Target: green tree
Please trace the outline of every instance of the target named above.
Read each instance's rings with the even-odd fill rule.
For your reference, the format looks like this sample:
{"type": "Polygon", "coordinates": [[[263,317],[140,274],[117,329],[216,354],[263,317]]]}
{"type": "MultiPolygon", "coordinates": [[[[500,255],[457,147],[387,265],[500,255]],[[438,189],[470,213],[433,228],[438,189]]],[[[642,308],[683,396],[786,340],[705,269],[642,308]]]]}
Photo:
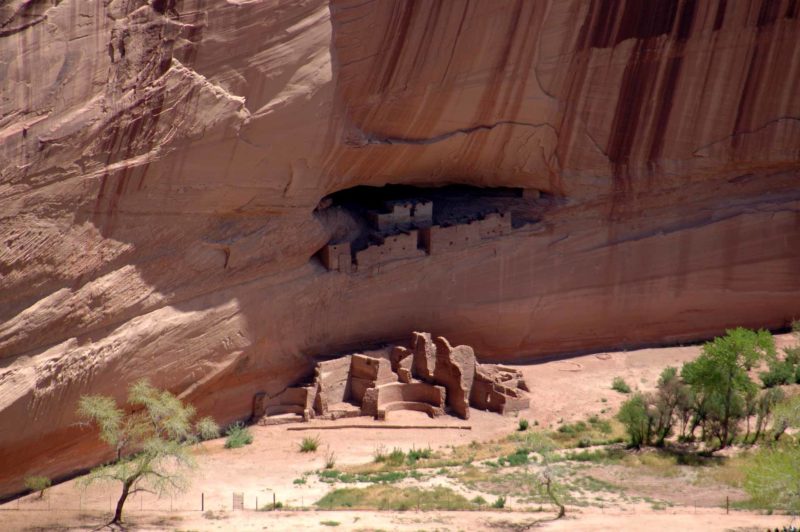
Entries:
{"type": "Polygon", "coordinates": [[[617,415],[618,420],[624,425],[629,438],[630,446],[639,448],[650,443],[653,431],[653,420],[648,411],[648,399],[641,393],[637,393],[623,403],[617,415]]]}
{"type": "Polygon", "coordinates": [[[800,511],[800,447],[795,445],[762,449],[755,455],[751,464],[746,468],[744,487],[748,494],[758,503],[769,508],[783,510],[796,514],[800,511]]]}
{"type": "Polygon", "coordinates": [[[143,379],[132,385],[129,390],[128,403],[132,412],[128,413],[117,405],[113,398],[99,395],[81,397],[78,410],[79,415],[99,428],[101,440],[110,446],[116,454],[116,461],[96,468],[82,481],[84,487],[99,481],[121,482],[122,488],[111,523],[121,524],[124,504],[129,496],[138,492],[149,492],[160,496],[169,492],[185,489],[189,482],[184,472],[195,465],[188,446],[200,440],[218,436],[219,428],[211,418],[203,418],[194,423],[195,409],[190,405],[184,405],[179,398],[166,391],[158,390],[143,379]]]}
{"type": "Polygon", "coordinates": [[[719,439],[717,450],[725,447],[733,440],[739,420],[744,416],[746,396],[756,385],[749,376],[747,372],[765,355],[775,356],[774,339],[768,331],[761,330],[757,332],[741,328],[726,331],[726,336],[716,338],[704,345],[701,355],[693,361],[684,364],[681,374],[684,380],[704,404],[707,416],[707,423],[711,430],[705,434],[706,441],[711,436],[719,439]]]}
{"type": "Polygon", "coordinates": [[[25,478],[25,486],[32,492],[39,492],[39,499],[42,499],[46,490],[51,486],[51,478],[44,476],[30,476],[25,478]]]}
{"type": "Polygon", "coordinates": [[[678,373],[678,369],[674,367],[667,367],[662,371],[657,384],[657,390],[652,399],[652,409],[654,416],[654,432],[656,439],[656,446],[663,446],[666,440],[672,433],[676,417],[686,405],[691,405],[691,393],[689,387],[683,382],[678,373]]]}

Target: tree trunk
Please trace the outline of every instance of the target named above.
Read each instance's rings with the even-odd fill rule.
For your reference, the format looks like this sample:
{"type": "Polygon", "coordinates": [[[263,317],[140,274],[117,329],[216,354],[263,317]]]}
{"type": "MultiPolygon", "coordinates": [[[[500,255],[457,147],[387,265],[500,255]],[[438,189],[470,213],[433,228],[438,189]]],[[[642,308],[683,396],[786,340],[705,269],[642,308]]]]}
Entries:
{"type": "Polygon", "coordinates": [[[565,516],[565,506],[559,502],[552,490],[551,483],[552,481],[548,474],[545,477],[545,485],[548,496],[551,500],[558,508],[558,513],[556,519],[559,519],[565,516]]]}
{"type": "Polygon", "coordinates": [[[746,418],[746,433],[744,437],[744,443],[747,444],[748,442],[749,437],[750,433],[750,415],[748,414],[746,418]]]}
{"type": "Polygon", "coordinates": [[[123,489],[120,497],[117,503],[114,516],[111,523],[116,524],[120,524],[122,521],[122,513],[123,507],[129,494],[131,483],[127,482],[123,482],[123,489]]]}

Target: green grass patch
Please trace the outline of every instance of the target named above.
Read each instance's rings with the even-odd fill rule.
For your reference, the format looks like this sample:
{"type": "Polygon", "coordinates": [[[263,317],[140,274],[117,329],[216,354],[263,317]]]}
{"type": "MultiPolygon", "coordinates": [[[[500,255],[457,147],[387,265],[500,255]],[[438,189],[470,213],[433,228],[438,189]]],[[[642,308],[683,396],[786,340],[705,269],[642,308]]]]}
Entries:
{"type": "Polygon", "coordinates": [[[465,510],[476,509],[481,507],[446,487],[437,487],[430,489],[422,489],[413,487],[401,488],[379,484],[363,488],[347,488],[337,489],[327,494],[315,504],[320,509],[345,509],[386,510],[403,511],[415,509],[426,510],[465,510]]]}
{"type": "Polygon", "coordinates": [[[422,478],[422,474],[415,470],[407,471],[383,471],[364,473],[352,473],[335,470],[324,470],[319,472],[319,477],[321,481],[331,483],[335,482],[350,483],[391,483],[398,482],[407,478],[412,478],[418,480],[422,478]]]}

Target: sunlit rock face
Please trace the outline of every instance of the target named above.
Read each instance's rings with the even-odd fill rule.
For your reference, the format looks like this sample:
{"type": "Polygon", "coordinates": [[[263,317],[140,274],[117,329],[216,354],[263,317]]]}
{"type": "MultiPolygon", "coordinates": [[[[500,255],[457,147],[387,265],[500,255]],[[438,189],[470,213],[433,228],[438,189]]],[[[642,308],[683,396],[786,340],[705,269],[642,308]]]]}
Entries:
{"type": "Polygon", "coordinates": [[[75,405],[81,393],[107,393],[122,399],[126,385],[143,376],[181,395],[224,423],[250,414],[254,392],[277,393],[308,371],[310,357],[407,337],[411,330],[426,330],[475,347],[483,357],[507,360],[620,346],[702,339],[734,325],[780,327],[800,311],[800,2],[793,0],[664,0],[440,1],[418,0],[9,0],[0,7],[0,406],[0,494],[18,492],[26,474],[66,475],[104,458],[92,432],[76,424],[75,405]],[[318,206],[322,197],[357,185],[385,185],[515,187],[542,191],[548,205],[535,227],[453,250],[345,273],[326,270],[315,254],[337,234],[336,212],[318,206]]]}

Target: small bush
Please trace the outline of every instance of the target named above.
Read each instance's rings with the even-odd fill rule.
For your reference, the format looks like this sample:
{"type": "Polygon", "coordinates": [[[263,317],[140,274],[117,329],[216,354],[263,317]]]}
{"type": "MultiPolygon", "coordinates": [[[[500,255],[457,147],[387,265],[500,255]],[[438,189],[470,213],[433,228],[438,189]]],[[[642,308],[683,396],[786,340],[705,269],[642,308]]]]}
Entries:
{"type": "Polygon", "coordinates": [[[386,463],[391,466],[395,466],[395,467],[403,465],[405,458],[405,453],[400,449],[394,448],[392,452],[386,457],[386,463]]]}
{"type": "Polygon", "coordinates": [[[26,488],[32,492],[39,492],[39,498],[43,497],[45,490],[51,486],[51,481],[49,477],[43,476],[30,476],[25,478],[25,484],[26,488]]]}
{"type": "Polygon", "coordinates": [[[227,438],[224,447],[230,449],[239,448],[252,443],[253,441],[253,436],[247,427],[240,421],[229,427],[226,432],[227,438]]]}
{"type": "Polygon", "coordinates": [[[789,347],[784,348],[785,360],[790,363],[795,365],[800,364],[800,345],[789,347]]]}
{"type": "Polygon", "coordinates": [[[619,393],[628,394],[631,392],[631,389],[624,379],[618,376],[613,379],[611,388],[619,393]]]}
{"type": "Polygon", "coordinates": [[[492,503],[492,507],[495,508],[500,509],[505,508],[506,501],[506,497],[500,496],[492,503]]]}
{"type": "Polygon", "coordinates": [[[293,484],[298,485],[304,485],[308,482],[307,481],[305,477],[301,477],[293,480],[293,484]]]}
{"type": "Polygon", "coordinates": [[[487,502],[482,496],[478,495],[471,500],[472,503],[478,506],[484,506],[488,503],[487,502]]]}
{"type": "Polygon", "coordinates": [[[210,417],[204,417],[197,421],[195,425],[195,429],[197,434],[197,440],[202,441],[218,438],[220,434],[220,429],[216,422],[210,417]]]}
{"type": "Polygon", "coordinates": [[[795,369],[793,364],[788,361],[770,360],[768,364],[769,370],[758,374],[765,388],[769,388],[792,383],[795,379],[795,369]]]}
{"type": "Polygon", "coordinates": [[[273,504],[274,503],[269,503],[265,505],[258,509],[258,511],[273,511],[281,509],[285,506],[284,505],[283,503],[279,501],[278,501],[273,504]]]}
{"type": "Polygon", "coordinates": [[[637,393],[623,403],[617,415],[618,420],[624,425],[629,438],[629,442],[632,447],[638,448],[649,443],[652,431],[652,419],[648,416],[647,405],[645,398],[641,393],[637,393]]]}
{"type": "Polygon", "coordinates": [[[497,462],[499,466],[517,466],[524,465],[529,463],[529,453],[526,448],[520,447],[513,453],[503,457],[498,458],[497,462]]]}
{"type": "Polygon", "coordinates": [[[582,421],[575,422],[577,423],[563,425],[559,427],[558,432],[563,434],[570,435],[577,435],[586,431],[588,427],[587,427],[586,423],[582,421]]]}
{"type": "Polygon", "coordinates": [[[319,436],[308,436],[303,438],[303,440],[298,444],[300,453],[309,453],[317,451],[320,443],[320,439],[319,436]]]}
{"type": "Polygon", "coordinates": [[[428,459],[432,457],[432,450],[429,448],[425,449],[414,449],[410,450],[407,454],[407,463],[414,466],[419,459],[428,459]]]}
{"type": "Polygon", "coordinates": [[[336,527],[340,525],[341,523],[336,521],[330,520],[324,520],[326,521],[321,521],[320,524],[324,526],[336,527]]]}
{"type": "Polygon", "coordinates": [[[524,419],[520,419],[518,423],[518,431],[525,431],[529,428],[529,424],[528,420],[524,419]]]}

